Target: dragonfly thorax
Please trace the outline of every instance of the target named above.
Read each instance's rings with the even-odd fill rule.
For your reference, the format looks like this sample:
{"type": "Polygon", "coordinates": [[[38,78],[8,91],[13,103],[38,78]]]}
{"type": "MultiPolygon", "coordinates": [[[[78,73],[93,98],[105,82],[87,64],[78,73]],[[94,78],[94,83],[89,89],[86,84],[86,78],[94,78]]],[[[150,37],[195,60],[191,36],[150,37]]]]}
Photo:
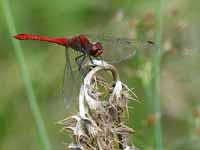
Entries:
{"type": "Polygon", "coordinates": [[[68,46],[75,50],[80,52],[91,56],[96,57],[100,56],[103,52],[102,44],[100,42],[92,43],[87,37],[83,35],[78,35],[80,36],[76,36],[70,39],[69,38],[69,43],[66,45],[68,46]]]}

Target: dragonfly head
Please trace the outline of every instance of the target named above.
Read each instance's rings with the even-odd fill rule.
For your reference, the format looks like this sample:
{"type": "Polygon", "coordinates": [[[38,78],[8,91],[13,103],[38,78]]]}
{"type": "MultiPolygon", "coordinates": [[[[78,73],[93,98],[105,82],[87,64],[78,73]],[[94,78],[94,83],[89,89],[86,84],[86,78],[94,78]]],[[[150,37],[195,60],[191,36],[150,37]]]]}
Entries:
{"type": "Polygon", "coordinates": [[[97,57],[100,56],[103,52],[103,48],[101,43],[99,42],[97,42],[93,44],[92,45],[90,52],[90,55],[95,56],[93,57],[97,57]]]}

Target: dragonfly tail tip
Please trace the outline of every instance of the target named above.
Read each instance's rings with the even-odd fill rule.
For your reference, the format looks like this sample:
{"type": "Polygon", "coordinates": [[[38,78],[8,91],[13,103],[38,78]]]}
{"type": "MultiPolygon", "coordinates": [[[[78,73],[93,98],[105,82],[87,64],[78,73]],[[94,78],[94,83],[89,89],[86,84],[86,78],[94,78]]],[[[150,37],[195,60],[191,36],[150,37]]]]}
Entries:
{"type": "Polygon", "coordinates": [[[25,40],[26,38],[26,34],[19,34],[12,36],[16,39],[21,40],[25,40]]]}

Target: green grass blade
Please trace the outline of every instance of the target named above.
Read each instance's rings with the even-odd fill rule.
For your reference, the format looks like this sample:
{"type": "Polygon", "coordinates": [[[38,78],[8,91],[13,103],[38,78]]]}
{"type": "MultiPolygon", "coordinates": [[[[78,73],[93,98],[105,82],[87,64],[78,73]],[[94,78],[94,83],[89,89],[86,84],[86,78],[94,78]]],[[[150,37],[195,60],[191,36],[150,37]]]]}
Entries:
{"type": "Polygon", "coordinates": [[[32,84],[26,63],[21,46],[19,42],[20,41],[15,40],[12,36],[16,34],[15,24],[14,23],[10,8],[8,0],[2,0],[2,5],[8,27],[9,33],[11,37],[15,52],[21,70],[21,74],[24,84],[28,99],[30,107],[34,117],[36,124],[39,136],[41,141],[42,147],[43,150],[50,150],[50,143],[47,134],[44,124],[44,122],[41,116],[41,115],[36,99],[33,89],[32,84]]]}
{"type": "Polygon", "coordinates": [[[163,10],[164,0],[160,0],[158,3],[156,10],[157,10],[156,14],[157,20],[156,19],[157,23],[156,42],[156,49],[155,47],[152,63],[152,68],[153,86],[153,94],[154,106],[154,110],[155,114],[159,116],[158,119],[158,121],[156,122],[154,130],[155,136],[156,150],[161,150],[163,149],[162,138],[162,129],[161,120],[160,115],[161,117],[160,99],[160,63],[162,52],[162,32],[163,14],[163,10]]]}

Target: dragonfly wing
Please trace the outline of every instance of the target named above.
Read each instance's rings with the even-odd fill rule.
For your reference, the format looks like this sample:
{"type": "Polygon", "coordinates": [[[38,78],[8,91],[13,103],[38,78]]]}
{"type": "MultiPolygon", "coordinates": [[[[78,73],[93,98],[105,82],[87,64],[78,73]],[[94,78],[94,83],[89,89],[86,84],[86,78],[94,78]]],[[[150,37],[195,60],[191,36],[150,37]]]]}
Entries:
{"type": "Polygon", "coordinates": [[[99,42],[102,44],[104,52],[103,53],[103,59],[109,62],[113,63],[117,63],[122,61],[128,59],[132,58],[136,53],[136,51],[147,49],[151,48],[152,46],[153,45],[148,42],[142,42],[134,39],[124,38],[118,38],[102,36],[94,35],[90,34],[86,34],[87,37],[91,39],[91,41],[95,42],[99,42]]]}
{"type": "Polygon", "coordinates": [[[104,38],[101,43],[102,43],[104,51],[103,56],[104,59],[109,62],[113,63],[117,63],[127,59],[131,58],[136,54],[137,46],[135,42],[129,39],[119,38],[114,38],[116,39],[110,38],[104,38]]]}
{"type": "Polygon", "coordinates": [[[64,71],[63,85],[62,90],[62,94],[64,98],[64,101],[66,109],[69,110],[71,106],[78,103],[78,100],[79,90],[82,78],[78,70],[78,68],[76,64],[75,65],[75,60],[74,60],[79,54],[74,51],[68,51],[71,49],[66,49],[66,63],[64,71]]]}

